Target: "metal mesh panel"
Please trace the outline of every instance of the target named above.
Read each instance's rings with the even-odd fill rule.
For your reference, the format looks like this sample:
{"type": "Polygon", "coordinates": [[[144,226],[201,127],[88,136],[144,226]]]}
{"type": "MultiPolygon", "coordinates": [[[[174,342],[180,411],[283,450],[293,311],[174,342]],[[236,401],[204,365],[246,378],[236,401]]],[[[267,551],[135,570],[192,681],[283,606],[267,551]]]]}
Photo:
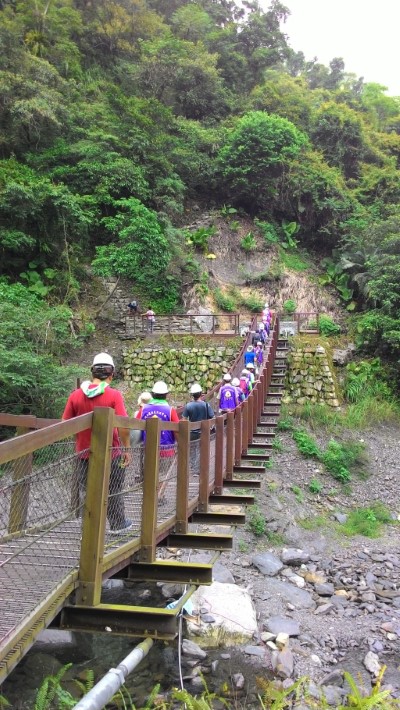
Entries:
{"type": "Polygon", "coordinates": [[[158,521],[165,519],[175,514],[176,508],[177,474],[177,446],[166,445],[158,447],[160,451],[159,468],[158,503],[158,512],[157,517],[158,521]]]}
{"type": "Polygon", "coordinates": [[[125,543],[127,539],[138,538],[141,533],[141,526],[143,491],[144,454],[144,444],[140,443],[128,449],[131,454],[131,462],[125,467],[119,454],[121,449],[113,449],[107,510],[106,547],[114,546],[121,540],[125,543]]]}
{"type": "Polygon", "coordinates": [[[82,499],[79,494],[77,479],[78,458],[74,452],[74,442],[64,441],[38,450],[32,455],[28,455],[3,465],[0,476],[0,604],[2,611],[0,622],[0,639],[5,639],[27,614],[34,610],[38,603],[72,570],[77,567],[80,548],[82,499]]]}

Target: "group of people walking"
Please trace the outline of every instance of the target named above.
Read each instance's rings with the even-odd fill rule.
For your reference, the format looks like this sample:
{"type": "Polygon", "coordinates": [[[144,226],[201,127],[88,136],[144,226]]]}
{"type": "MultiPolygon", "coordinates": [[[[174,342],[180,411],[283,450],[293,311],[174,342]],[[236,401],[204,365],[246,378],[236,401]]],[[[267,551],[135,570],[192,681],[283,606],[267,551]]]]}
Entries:
{"type": "MultiPolygon", "coordinates": [[[[151,306],[149,306],[147,311],[143,314],[146,319],[147,333],[153,333],[155,322],[155,313],[151,306]]],[[[140,313],[138,303],[136,299],[132,299],[128,305],[129,313],[130,316],[135,317],[140,313]]]]}
{"type": "MultiPolygon", "coordinates": [[[[95,407],[108,407],[114,409],[116,415],[127,417],[128,415],[122,394],[111,386],[115,371],[114,361],[110,354],[103,352],[94,357],[91,368],[91,380],[84,381],[79,387],[69,395],[61,420],[67,420],[94,411],[95,407]]],[[[132,462],[132,446],[144,442],[147,433],[123,427],[113,429],[111,460],[111,465],[107,514],[111,534],[118,534],[128,531],[132,526],[132,521],[125,516],[124,503],[122,494],[126,467],[132,462]]],[[[233,410],[249,395],[253,388],[255,378],[263,364],[263,350],[267,340],[260,338],[254,346],[249,344],[244,357],[244,367],[239,378],[232,378],[229,372],[223,375],[221,388],[218,393],[218,408],[220,414],[233,410]]],[[[203,399],[203,387],[198,383],[193,383],[190,389],[191,401],[186,404],[182,412],[182,419],[200,424],[190,431],[191,447],[190,467],[192,475],[200,475],[200,449],[201,421],[209,419],[213,419],[215,415],[212,405],[203,399]]],[[[169,388],[166,382],[160,380],[155,382],[150,392],[143,392],[140,396],[138,402],[139,407],[133,416],[143,421],[156,417],[165,422],[180,422],[177,410],[168,403],[169,388]]],[[[85,493],[86,489],[91,439],[91,429],[87,429],[76,434],[76,446],[77,460],[75,470],[81,495],[85,493]]],[[[172,469],[173,461],[168,465],[175,453],[175,431],[162,430],[160,434],[160,458],[167,466],[168,470],[172,469]]],[[[256,333],[269,332],[269,322],[263,313],[263,322],[256,333]]],[[[159,495],[163,493],[162,486],[159,490],[159,495]]],[[[168,475],[164,476],[164,481],[168,479],[168,475]]]]}

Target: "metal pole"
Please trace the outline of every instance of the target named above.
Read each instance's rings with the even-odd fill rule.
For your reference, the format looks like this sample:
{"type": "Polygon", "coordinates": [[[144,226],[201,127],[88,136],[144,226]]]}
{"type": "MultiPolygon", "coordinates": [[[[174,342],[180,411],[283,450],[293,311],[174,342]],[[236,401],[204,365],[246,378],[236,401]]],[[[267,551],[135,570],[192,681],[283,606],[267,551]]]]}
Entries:
{"type": "Polygon", "coordinates": [[[106,675],[75,705],[75,710],[102,710],[124,683],[128,674],[132,672],[149,652],[153,644],[153,639],[147,638],[135,647],[131,653],[126,656],[120,664],[115,668],[110,669],[106,675]]]}

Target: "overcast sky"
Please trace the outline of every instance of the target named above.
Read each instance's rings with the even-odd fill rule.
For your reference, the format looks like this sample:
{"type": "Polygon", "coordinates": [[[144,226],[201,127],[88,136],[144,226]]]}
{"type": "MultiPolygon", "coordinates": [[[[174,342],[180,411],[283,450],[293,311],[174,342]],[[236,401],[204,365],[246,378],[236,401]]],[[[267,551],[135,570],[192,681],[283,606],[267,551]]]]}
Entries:
{"type": "MultiPolygon", "coordinates": [[[[308,60],[316,56],[325,65],[334,57],[343,57],[347,71],[364,77],[365,81],[379,83],[387,86],[391,95],[400,96],[400,56],[399,43],[400,21],[400,0],[282,0],[292,13],[283,29],[289,37],[289,44],[295,50],[302,50],[308,60]]],[[[260,0],[261,7],[268,9],[269,0],[260,0]]]]}

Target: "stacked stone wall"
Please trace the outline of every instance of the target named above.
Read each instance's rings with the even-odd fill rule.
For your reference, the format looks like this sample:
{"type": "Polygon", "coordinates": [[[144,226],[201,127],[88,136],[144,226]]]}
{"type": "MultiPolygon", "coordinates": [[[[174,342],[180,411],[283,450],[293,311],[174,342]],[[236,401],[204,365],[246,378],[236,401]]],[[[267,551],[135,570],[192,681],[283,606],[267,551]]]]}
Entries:
{"type": "Polygon", "coordinates": [[[307,345],[303,347],[299,346],[293,348],[287,358],[288,367],[285,388],[286,394],[282,401],[303,404],[308,401],[315,403],[323,403],[333,407],[339,406],[334,380],[325,349],[319,345],[311,346],[307,345]]]}
{"type": "Polygon", "coordinates": [[[187,392],[191,384],[198,381],[206,391],[210,389],[221,380],[223,374],[229,369],[237,354],[236,348],[229,346],[211,346],[202,348],[198,347],[190,348],[138,347],[127,348],[123,353],[124,362],[123,371],[124,380],[134,389],[150,389],[156,380],[165,380],[175,392],[187,392]]]}

